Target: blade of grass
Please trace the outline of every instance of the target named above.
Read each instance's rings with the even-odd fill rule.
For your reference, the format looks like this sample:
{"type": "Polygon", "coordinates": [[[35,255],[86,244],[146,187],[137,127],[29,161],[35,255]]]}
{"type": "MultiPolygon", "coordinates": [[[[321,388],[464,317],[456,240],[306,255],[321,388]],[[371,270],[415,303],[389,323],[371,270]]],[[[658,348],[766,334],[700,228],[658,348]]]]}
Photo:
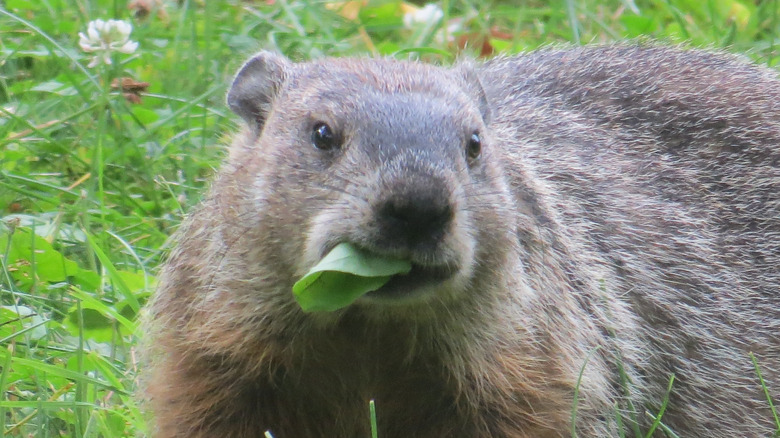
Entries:
{"type": "MultiPolygon", "coordinates": [[[[0,350],[0,356],[11,356],[11,367],[15,364],[26,367],[38,370],[45,373],[49,373],[54,375],[72,380],[76,382],[82,382],[95,385],[99,387],[115,391],[128,396],[130,394],[105,382],[61,367],[44,363],[38,360],[28,359],[14,356],[9,352],[0,350]]],[[[0,402],[5,403],[7,407],[9,402],[0,402]]]]}
{"type": "Polygon", "coordinates": [[[581,43],[581,25],[577,17],[576,12],[577,7],[576,0],[566,0],[567,14],[568,19],[572,34],[572,39],[575,44],[580,45],[581,43]]]}
{"type": "Polygon", "coordinates": [[[779,416],[768,388],[764,380],[757,360],[754,354],[750,351],[749,355],[754,366],[755,371],[766,398],[774,419],[777,429],[778,433],[780,433],[780,416],[779,416]]]}
{"type": "Polygon", "coordinates": [[[661,419],[668,405],[673,385],[676,375],[672,374],[669,381],[668,385],[659,413],[655,416],[649,415],[654,418],[654,421],[647,433],[646,432],[645,438],[651,438],[656,429],[658,428],[661,423],[661,419]]]}
{"type": "Polygon", "coordinates": [[[112,282],[120,292],[126,299],[126,300],[136,314],[140,309],[140,304],[130,288],[126,284],[110,259],[100,248],[87,230],[83,229],[89,246],[98,258],[103,267],[106,269],[112,282]]]}
{"type": "Polygon", "coordinates": [[[371,399],[369,402],[370,418],[371,434],[372,438],[378,438],[377,418],[376,413],[375,400],[371,399]]]}
{"type": "Polygon", "coordinates": [[[572,438],[577,438],[576,427],[576,423],[577,411],[579,400],[579,395],[580,387],[584,373],[586,367],[589,361],[596,352],[596,351],[600,350],[600,346],[596,346],[595,348],[591,349],[588,353],[580,368],[577,381],[574,388],[573,400],[571,412],[571,434],[572,438]]]}

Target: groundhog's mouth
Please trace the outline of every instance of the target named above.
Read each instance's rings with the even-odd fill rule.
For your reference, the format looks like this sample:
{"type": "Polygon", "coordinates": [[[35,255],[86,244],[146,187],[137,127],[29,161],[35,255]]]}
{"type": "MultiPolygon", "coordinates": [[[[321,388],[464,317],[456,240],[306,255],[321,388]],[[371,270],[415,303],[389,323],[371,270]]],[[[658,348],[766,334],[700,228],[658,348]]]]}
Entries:
{"type": "Polygon", "coordinates": [[[399,274],[392,277],[391,280],[378,289],[367,293],[366,296],[371,298],[390,299],[397,299],[409,297],[417,294],[424,290],[434,286],[445,281],[454,275],[456,271],[454,267],[445,265],[439,266],[423,266],[412,263],[412,269],[406,274],[399,274]]]}

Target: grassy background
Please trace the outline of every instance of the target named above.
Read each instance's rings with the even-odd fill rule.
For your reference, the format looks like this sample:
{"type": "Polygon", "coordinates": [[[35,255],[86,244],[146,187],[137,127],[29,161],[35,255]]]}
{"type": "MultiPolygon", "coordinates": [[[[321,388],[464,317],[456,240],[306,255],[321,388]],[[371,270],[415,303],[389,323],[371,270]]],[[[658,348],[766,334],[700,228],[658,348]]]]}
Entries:
{"type": "Polygon", "coordinates": [[[445,15],[441,22],[404,28],[403,15],[415,6],[397,1],[331,2],[179,0],[0,0],[0,287],[0,437],[112,437],[144,435],[144,418],[131,396],[138,370],[136,317],[154,287],[156,268],[166,247],[166,240],[189,208],[196,203],[220,159],[236,120],[222,102],[231,75],[247,55],[261,48],[276,49],[295,59],[331,56],[378,54],[447,63],[463,50],[473,56],[530,50],[551,43],[601,43],[645,36],[672,43],[683,42],[746,53],[757,62],[774,66],[779,62],[780,0],[528,0],[524,1],[456,0],[438,2],[445,15]],[[77,34],[96,18],[129,20],[134,26],[131,39],[140,43],[136,53],[115,55],[113,65],[86,68],[90,57],[79,49],[77,34]],[[111,88],[111,80],[124,77],[148,85],[139,99],[111,88]]]}

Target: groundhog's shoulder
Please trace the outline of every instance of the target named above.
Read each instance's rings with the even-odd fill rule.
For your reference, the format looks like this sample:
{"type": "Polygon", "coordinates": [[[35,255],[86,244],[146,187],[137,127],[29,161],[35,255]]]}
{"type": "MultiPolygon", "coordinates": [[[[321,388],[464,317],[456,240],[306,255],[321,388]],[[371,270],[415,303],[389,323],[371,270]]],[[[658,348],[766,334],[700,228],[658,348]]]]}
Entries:
{"type": "Polygon", "coordinates": [[[650,71],[676,73],[682,75],[688,74],[707,75],[709,71],[732,71],[742,77],[753,74],[766,78],[777,79],[778,75],[776,71],[752,62],[746,55],[727,52],[723,50],[680,46],[666,46],[638,42],[631,44],[618,44],[583,46],[552,46],[521,54],[510,56],[502,55],[487,60],[481,67],[484,74],[506,74],[510,77],[517,75],[527,78],[545,77],[554,78],[562,78],[576,71],[582,82],[598,82],[599,78],[603,79],[605,73],[616,73],[629,74],[636,72],[650,71]]]}
{"type": "Polygon", "coordinates": [[[556,127],[590,126],[585,131],[608,137],[623,136],[627,143],[637,146],[648,144],[641,139],[656,139],[651,143],[661,151],[688,145],[696,149],[710,144],[717,148],[756,146],[769,156],[780,153],[771,138],[780,138],[780,80],[776,71],[750,62],[745,57],[720,51],[637,44],[625,44],[589,47],[550,48],[514,57],[501,57],[488,61],[480,67],[479,74],[492,109],[497,116],[497,128],[520,127],[517,121],[525,118],[559,120],[543,129],[554,132],[556,127]]]}
{"type": "MultiPolygon", "coordinates": [[[[722,51],[640,44],[628,44],[579,47],[552,47],[521,55],[510,57],[501,56],[487,61],[479,71],[488,92],[507,105],[521,93],[532,94],[539,98],[565,98],[575,103],[578,97],[583,100],[605,96],[616,100],[622,96],[639,95],[650,97],[660,87],[667,92],[717,100],[722,92],[734,93],[741,90],[745,101],[778,102],[775,98],[780,92],[780,87],[766,85],[777,84],[778,74],[774,70],[751,63],[747,57],[722,51]],[[755,93],[757,87],[766,88],[766,94],[755,93]]],[[[648,105],[637,105],[639,109],[648,105]]]]}

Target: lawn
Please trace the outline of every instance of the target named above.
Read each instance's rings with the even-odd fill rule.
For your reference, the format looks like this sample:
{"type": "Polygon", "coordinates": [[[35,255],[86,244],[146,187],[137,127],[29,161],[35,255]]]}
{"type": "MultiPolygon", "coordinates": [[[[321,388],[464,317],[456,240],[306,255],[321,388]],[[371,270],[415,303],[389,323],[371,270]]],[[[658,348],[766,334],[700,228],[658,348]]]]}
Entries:
{"type": "Polygon", "coordinates": [[[0,298],[0,437],[110,437],[145,436],[145,417],[133,395],[139,369],[137,321],[145,301],[153,293],[157,268],[168,247],[166,241],[189,209],[198,202],[238,123],[223,101],[232,74],[247,56],[262,48],[280,51],[296,61],[328,56],[380,55],[451,64],[463,52],[474,58],[532,50],[543,45],[602,43],[637,38],[718,48],[745,54],[756,62],[772,66],[780,63],[780,0],[609,0],[443,1],[432,7],[397,1],[297,2],[286,0],[225,1],[197,0],[6,0],[0,3],[0,298]],[[87,24],[94,20],[120,19],[133,26],[129,34],[116,31],[116,50],[104,57],[94,51],[87,24]]]}

